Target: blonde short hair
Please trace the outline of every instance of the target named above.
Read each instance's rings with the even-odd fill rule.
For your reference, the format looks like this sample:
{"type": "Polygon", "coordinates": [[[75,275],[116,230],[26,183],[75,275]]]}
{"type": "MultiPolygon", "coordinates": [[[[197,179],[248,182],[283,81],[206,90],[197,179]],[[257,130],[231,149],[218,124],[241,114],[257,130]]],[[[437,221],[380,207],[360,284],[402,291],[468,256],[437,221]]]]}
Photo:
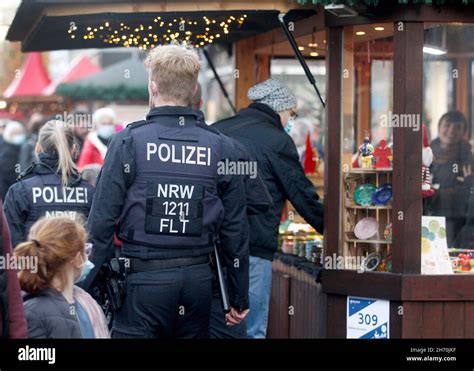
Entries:
{"type": "Polygon", "coordinates": [[[150,51],[144,65],[149,69],[150,79],[157,84],[158,93],[166,100],[171,100],[186,106],[190,105],[192,101],[200,68],[199,56],[194,48],[177,43],[160,45],[150,51]]]}

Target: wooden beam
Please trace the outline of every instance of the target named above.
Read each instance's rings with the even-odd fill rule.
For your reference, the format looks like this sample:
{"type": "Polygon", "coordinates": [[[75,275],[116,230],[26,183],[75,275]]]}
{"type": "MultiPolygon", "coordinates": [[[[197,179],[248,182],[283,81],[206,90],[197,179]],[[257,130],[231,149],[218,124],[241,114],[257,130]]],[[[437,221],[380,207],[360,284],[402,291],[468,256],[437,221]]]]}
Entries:
{"type": "MultiPolygon", "coordinates": [[[[417,131],[412,127],[394,127],[393,132],[394,143],[393,202],[392,216],[393,226],[393,273],[410,273],[419,274],[421,269],[421,227],[422,205],[421,195],[422,139],[422,131],[420,126],[417,131]]],[[[418,125],[421,125],[421,120],[423,105],[423,55],[422,48],[424,41],[424,31],[422,22],[394,23],[394,45],[395,49],[393,87],[393,113],[400,115],[410,114],[413,119],[418,119],[418,125]]]]}
{"type": "MultiPolygon", "coordinates": [[[[368,272],[360,273],[354,270],[323,270],[321,279],[324,293],[337,295],[352,296],[370,297],[404,302],[409,301],[434,301],[438,302],[447,301],[474,301],[473,279],[472,275],[466,274],[440,275],[401,274],[381,272],[368,272]]],[[[411,246],[415,251],[419,246],[411,246]]]]}
{"type": "Polygon", "coordinates": [[[255,83],[255,67],[256,67],[254,50],[255,46],[255,38],[249,38],[238,41],[234,44],[235,66],[235,70],[234,74],[235,78],[235,105],[237,110],[247,107],[250,102],[247,98],[247,92],[255,83]]]}
{"type": "Polygon", "coordinates": [[[357,89],[357,133],[356,137],[357,143],[362,143],[367,133],[371,133],[371,66],[371,62],[364,61],[363,63],[358,64],[356,70],[357,82],[358,80],[357,89]]]}
{"type": "Polygon", "coordinates": [[[371,10],[370,16],[366,15],[361,15],[353,17],[338,17],[328,12],[325,12],[325,23],[326,27],[331,27],[351,25],[360,25],[401,21],[408,22],[438,22],[442,23],[449,22],[463,22],[468,23],[472,22],[472,16],[474,12],[474,4],[454,6],[450,5],[439,7],[421,4],[411,4],[407,5],[401,4],[384,4],[384,6],[379,6],[371,10]]]}
{"type": "Polygon", "coordinates": [[[326,61],[326,84],[327,85],[325,139],[325,148],[326,158],[324,177],[324,236],[325,256],[339,255],[340,235],[341,179],[341,146],[342,124],[341,118],[342,94],[342,69],[343,33],[342,26],[328,29],[327,36],[328,53],[326,61]]]}
{"type": "Polygon", "coordinates": [[[257,55],[256,58],[256,70],[255,83],[263,82],[264,81],[270,78],[270,73],[271,59],[269,55],[257,55]]]}
{"type": "MultiPolygon", "coordinates": [[[[294,37],[296,38],[316,32],[323,31],[325,30],[324,19],[324,11],[320,10],[317,14],[294,23],[294,27],[292,32],[294,37]]],[[[260,34],[256,36],[256,42],[255,47],[256,53],[262,53],[265,49],[265,54],[267,51],[269,46],[280,47],[288,44],[288,41],[281,28],[277,28],[277,29],[260,34]]]]}
{"type": "Polygon", "coordinates": [[[182,12],[205,11],[234,11],[257,10],[276,10],[285,13],[293,9],[307,9],[309,6],[300,6],[295,2],[289,2],[284,0],[262,1],[243,0],[233,1],[154,1],[152,2],[142,1],[122,3],[121,2],[107,3],[88,3],[82,4],[74,3],[69,5],[59,4],[51,4],[45,9],[45,13],[49,16],[63,16],[83,14],[110,13],[127,13],[150,12],[182,12]]]}
{"type": "MultiPolygon", "coordinates": [[[[458,71],[458,75],[456,79],[454,79],[455,83],[455,95],[456,99],[455,106],[456,110],[460,111],[464,114],[467,119],[468,123],[470,123],[470,95],[471,73],[471,60],[466,58],[457,58],[455,67],[458,71]]],[[[470,138],[470,131],[468,126],[467,135],[467,140],[471,139],[470,138]]]]}

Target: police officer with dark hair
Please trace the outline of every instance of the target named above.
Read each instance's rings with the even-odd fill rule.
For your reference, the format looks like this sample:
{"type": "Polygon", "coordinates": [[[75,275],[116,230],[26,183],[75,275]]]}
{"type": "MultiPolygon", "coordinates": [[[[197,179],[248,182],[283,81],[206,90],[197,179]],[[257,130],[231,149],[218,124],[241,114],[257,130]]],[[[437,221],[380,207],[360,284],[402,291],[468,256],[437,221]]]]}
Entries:
{"type": "MultiPolygon", "coordinates": [[[[218,166],[222,160],[232,159],[234,149],[228,138],[199,122],[197,113],[189,107],[196,86],[200,65],[195,50],[176,44],[157,46],[146,59],[150,74],[149,90],[151,110],[144,121],[131,124],[112,138],[97,185],[97,189],[88,223],[88,228],[94,245],[91,260],[98,267],[114,254],[113,235],[115,231],[122,242],[122,255],[128,259],[128,272],[124,302],[116,314],[113,329],[113,338],[205,338],[209,336],[209,322],[212,294],[212,274],[209,257],[218,236],[222,244],[222,263],[227,269],[227,280],[231,311],[226,316],[227,323],[234,325],[240,323],[248,312],[248,231],[243,180],[239,177],[219,173],[218,166]]],[[[82,286],[88,287],[95,281],[95,270],[82,286]]]]}
{"type": "Polygon", "coordinates": [[[80,221],[85,221],[88,216],[91,207],[95,189],[80,176],[73,161],[73,156],[75,149],[73,129],[61,121],[53,120],[48,122],[40,129],[35,150],[39,160],[33,163],[25,172],[20,175],[20,180],[11,186],[6,196],[4,208],[10,229],[12,242],[14,247],[25,240],[32,225],[42,217],[67,216],[80,221]]]}

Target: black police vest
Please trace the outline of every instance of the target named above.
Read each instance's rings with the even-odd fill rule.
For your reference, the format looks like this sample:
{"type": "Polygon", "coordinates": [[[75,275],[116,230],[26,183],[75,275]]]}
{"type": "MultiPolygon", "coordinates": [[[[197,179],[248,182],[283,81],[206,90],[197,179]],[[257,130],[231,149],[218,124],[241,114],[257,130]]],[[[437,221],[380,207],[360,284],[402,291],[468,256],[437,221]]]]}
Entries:
{"type": "Polygon", "coordinates": [[[83,180],[81,180],[67,187],[62,186],[60,177],[56,174],[52,173],[43,175],[38,174],[30,178],[23,180],[28,195],[30,199],[30,210],[26,222],[26,233],[28,234],[30,228],[37,220],[43,217],[48,217],[65,216],[77,220],[87,220],[92,203],[93,193],[93,187],[83,180]]]}
{"type": "Polygon", "coordinates": [[[217,165],[221,157],[221,139],[220,134],[197,123],[192,119],[186,119],[181,127],[176,116],[176,122],[170,123],[168,118],[162,122],[145,122],[137,125],[132,123],[131,134],[133,138],[136,168],[134,181],[128,191],[120,221],[120,231],[119,236],[123,241],[154,249],[159,248],[189,248],[208,249],[213,245],[224,214],[224,209],[217,190],[217,165]]]}

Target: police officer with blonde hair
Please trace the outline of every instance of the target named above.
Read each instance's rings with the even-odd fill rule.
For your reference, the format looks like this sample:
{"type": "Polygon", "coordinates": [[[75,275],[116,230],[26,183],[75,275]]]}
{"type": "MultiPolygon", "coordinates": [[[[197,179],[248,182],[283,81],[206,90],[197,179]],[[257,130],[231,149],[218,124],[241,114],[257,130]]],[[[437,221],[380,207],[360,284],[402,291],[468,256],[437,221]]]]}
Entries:
{"type": "Polygon", "coordinates": [[[73,161],[73,155],[77,149],[75,149],[73,128],[61,121],[53,120],[48,122],[40,129],[35,150],[37,159],[25,172],[20,175],[20,180],[10,187],[5,199],[4,206],[5,212],[10,228],[12,242],[14,247],[25,240],[32,225],[42,217],[66,216],[83,222],[88,217],[94,194],[94,188],[81,177],[73,161]]]}
{"type": "MultiPolygon", "coordinates": [[[[122,254],[129,263],[124,302],[116,314],[113,329],[113,338],[205,338],[209,336],[209,322],[212,294],[212,274],[209,256],[218,237],[223,245],[221,259],[228,272],[228,289],[231,309],[226,318],[230,325],[241,323],[248,311],[248,230],[244,186],[241,177],[219,173],[218,164],[226,159],[233,160],[233,147],[228,138],[199,121],[196,112],[189,106],[195,93],[200,65],[195,49],[174,43],[157,47],[149,53],[146,63],[149,70],[149,98],[150,110],[145,120],[131,124],[112,138],[99,179],[87,228],[94,244],[91,261],[98,267],[114,254],[113,239],[114,232],[122,242],[122,254]]],[[[92,284],[96,275],[94,270],[85,283],[85,287],[92,284]]]]}

